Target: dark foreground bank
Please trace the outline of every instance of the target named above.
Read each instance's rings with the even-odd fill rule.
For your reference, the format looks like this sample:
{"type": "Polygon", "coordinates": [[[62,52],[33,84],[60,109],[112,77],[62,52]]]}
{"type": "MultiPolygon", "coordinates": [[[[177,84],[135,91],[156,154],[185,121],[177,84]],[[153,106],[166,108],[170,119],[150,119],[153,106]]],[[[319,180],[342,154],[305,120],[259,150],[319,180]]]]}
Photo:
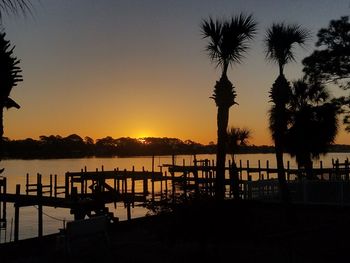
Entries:
{"type": "Polygon", "coordinates": [[[17,244],[6,244],[0,246],[0,262],[150,262],[299,262],[346,262],[349,256],[348,244],[350,237],[350,208],[346,207],[316,206],[294,205],[287,209],[279,204],[265,204],[257,202],[243,202],[227,201],[223,202],[207,201],[193,203],[176,208],[175,212],[118,223],[110,226],[108,232],[109,240],[108,244],[101,242],[85,245],[79,252],[70,256],[66,255],[57,235],[47,236],[40,240],[34,239],[21,241],[17,244]]]}

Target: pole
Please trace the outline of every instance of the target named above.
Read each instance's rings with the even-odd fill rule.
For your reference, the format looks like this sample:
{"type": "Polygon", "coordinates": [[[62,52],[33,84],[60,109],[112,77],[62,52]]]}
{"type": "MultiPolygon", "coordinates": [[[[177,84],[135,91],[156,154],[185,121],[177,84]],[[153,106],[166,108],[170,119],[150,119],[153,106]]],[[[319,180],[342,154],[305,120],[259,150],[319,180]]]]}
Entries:
{"type": "Polygon", "coordinates": [[[38,206],[38,237],[42,237],[43,235],[43,214],[42,197],[42,178],[41,174],[37,174],[37,188],[38,206]]]}
{"type": "MultiPolygon", "coordinates": [[[[14,230],[14,241],[17,242],[18,242],[19,238],[19,206],[16,202],[14,205],[15,209],[14,230]]],[[[19,197],[20,193],[20,184],[17,184],[16,187],[16,194],[17,198],[19,197]]]]}

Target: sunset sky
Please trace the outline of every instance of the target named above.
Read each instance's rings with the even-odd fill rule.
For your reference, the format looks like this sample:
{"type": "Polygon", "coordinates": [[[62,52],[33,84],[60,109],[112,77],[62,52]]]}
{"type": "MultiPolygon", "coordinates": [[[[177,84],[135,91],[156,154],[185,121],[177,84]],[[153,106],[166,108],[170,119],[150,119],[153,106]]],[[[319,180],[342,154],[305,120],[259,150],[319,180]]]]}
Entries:
{"type": "MultiPolygon", "coordinates": [[[[5,136],[12,139],[37,138],[41,135],[67,135],[76,133],[83,137],[90,136],[96,139],[109,135],[115,138],[124,136],[137,137],[153,136],[158,137],[176,137],[184,140],[189,139],[205,144],[216,140],[216,109],[214,101],[210,99],[215,82],[220,76],[220,71],[210,61],[205,51],[206,40],[202,39],[200,28],[201,20],[210,17],[228,17],[242,12],[253,15],[258,23],[258,32],[243,63],[230,69],[229,77],[236,88],[238,104],[230,109],[230,125],[250,128],[253,134],[252,145],[272,144],[269,133],[267,112],[269,108],[268,92],[277,75],[277,66],[265,60],[263,40],[266,29],[274,22],[298,23],[309,29],[313,36],[306,48],[296,48],[297,61],[286,66],[285,75],[290,81],[301,77],[301,60],[313,51],[317,31],[322,27],[327,27],[330,20],[350,13],[350,0],[158,0],[53,0],[33,1],[33,16],[22,17],[3,16],[3,25],[9,40],[16,45],[15,53],[21,60],[24,82],[13,90],[12,97],[23,107],[19,110],[9,110],[4,113],[5,136]]],[[[342,129],[336,143],[350,143],[350,134],[346,134],[342,129]]],[[[339,89],[332,89],[333,94],[339,94],[339,89]]]]}

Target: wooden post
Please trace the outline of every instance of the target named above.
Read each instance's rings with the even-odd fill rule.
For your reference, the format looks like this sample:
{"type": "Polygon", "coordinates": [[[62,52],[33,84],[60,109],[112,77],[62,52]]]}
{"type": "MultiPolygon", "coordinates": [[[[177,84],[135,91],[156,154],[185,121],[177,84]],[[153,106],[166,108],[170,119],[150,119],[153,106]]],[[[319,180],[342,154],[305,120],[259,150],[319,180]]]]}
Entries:
{"type": "Polygon", "coordinates": [[[131,219],[131,211],[130,200],[127,200],[127,220],[130,221],[131,219]]]}
{"type": "Polygon", "coordinates": [[[83,169],[81,169],[81,173],[80,180],[81,178],[80,187],[80,194],[84,194],[84,174],[83,169]]]}
{"type": "Polygon", "coordinates": [[[50,191],[50,197],[52,197],[53,187],[53,183],[52,174],[50,174],[50,187],[49,185],[50,191]]]}
{"type": "MultiPolygon", "coordinates": [[[[175,199],[176,195],[175,180],[175,173],[173,172],[171,172],[172,184],[172,200],[174,204],[176,200],[175,199]]],[[[174,169],[175,163],[175,157],[176,156],[172,155],[172,165],[174,169]]]]}
{"type": "Polygon", "coordinates": [[[116,180],[117,174],[116,169],[114,169],[114,173],[113,182],[114,191],[117,191],[117,187],[116,180]]]}
{"type": "Polygon", "coordinates": [[[287,161],[287,182],[290,182],[290,161],[287,161]]]}
{"type": "Polygon", "coordinates": [[[41,174],[37,174],[37,188],[38,206],[38,237],[42,237],[43,235],[43,214],[42,197],[42,178],[41,174]]]}
{"type": "MultiPolygon", "coordinates": [[[[208,190],[209,186],[208,182],[209,178],[208,173],[208,169],[206,169],[205,172],[205,185],[204,183],[205,187],[205,191],[207,195],[209,192],[209,188],[208,190]]],[[[209,161],[207,158],[205,161],[205,166],[208,167],[209,165],[209,161]]]]}
{"type": "Polygon", "coordinates": [[[171,172],[172,184],[172,198],[174,204],[175,202],[176,189],[175,186],[175,177],[174,172],[171,172]]]}
{"type": "Polygon", "coordinates": [[[124,176],[123,180],[124,179],[123,181],[124,183],[124,188],[123,193],[127,194],[128,192],[127,180],[127,176],[126,171],[127,171],[125,168],[124,173],[125,171],[124,176]]]}
{"type": "Polygon", "coordinates": [[[154,154],[152,157],[152,176],[151,180],[152,186],[152,200],[153,202],[155,198],[154,185],[154,154]]]}
{"type": "Polygon", "coordinates": [[[70,182],[70,189],[73,189],[73,177],[72,175],[70,182]]]}
{"type": "MultiPolygon", "coordinates": [[[[230,158],[228,161],[229,180],[229,198],[233,197],[232,196],[233,190],[233,178],[232,174],[231,170],[232,172],[232,166],[230,158]]],[[[226,180],[225,182],[225,189],[226,187],[226,180]]]]}
{"type": "Polygon", "coordinates": [[[336,162],[336,180],[339,180],[340,175],[339,171],[340,171],[339,167],[340,169],[339,164],[339,159],[337,159],[336,162]]]}
{"type": "MultiPolygon", "coordinates": [[[[14,226],[14,241],[17,242],[18,242],[19,238],[19,207],[18,203],[15,203],[14,205],[15,209],[15,213],[14,226]]],[[[16,196],[19,197],[20,193],[20,184],[17,184],[16,187],[16,196]]]]}
{"type": "Polygon", "coordinates": [[[259,180],[263,179],[261,177],[261,162],[262,161],[258,160],[258,166],[259,180]]]}
{"type": "Polygon", "coordinates": [[[26,193],[28,196],[29,192],[29,175],[27,172],[26,177],[26,193]]]}
{"type": "MultiPolygon", "coordinates": [[[[252,179],[251,175],[248,175],[248,179],[247,177],[248,181],[248,199],[252,199],[252,188],[251,183],[252,179]]],[[[248,164],[249,166],[249,163],[248,164]]]]}
{"type": "MultiPolygon", "coordinates": [[[[117,181],[117,191],[120,195],[120,176],[118,176],[117,181]]],[[[118,174],[119,168],[117,168],[117,176],[118,174]]]]}
{"type": "MultiPolygon", "coordinates": [[[[187,199],[187,171],[184,169],[183,178],[183,183],[184,197],[186,201],[187,199]]],[[[183,158],[183,168],[186,168],[185,167],[185,161],[183,158]]]]}
{"type": "Polygon", "coordinates": [[[167,173],[165,170],[165,198],[167,201],[168,197],[168,188],[167,177],[167,173]]]}
{"type": "Polygon", "coordinates": [[[242,160],[239,161],[240,169],[239,179],[241,182],[242,178],[242,160]]]}
{"type": "Polygon", "coordinates": [[[269,166],[269,160],[267,160],[266,163],[266,175],[268,181],[269,179],[269,173],[270,175],[269,166]]]}
{"type": "Polygon", "coordinates": [[[198,168],[197,164],[196,155],[194,155],[194,172],[193,176],[194,174],[195,186],[195,194],[197,195],[199,194],[199,190],[198,175],[198,168]]]}
{"type": "Polygon", "coordinates": [[[323,171],[323,163],[321,159],[320,164],[320,170],[321,180],[324,180],[323,171]]]}
{"type": "Polygon", "coordinates": [[[173,153],[172,158],[172,166],[175,166],[175,155],[173,153]]]}
{"type": "MultiPolygon", "coordinates": [[[[144,177],[143,180],[143,195],[146,196],[147,196],[148,192],[148,181],[147,177],[144,177]]],[[[142,171],[145,172],[144,166],[143,168],[142,166],[142,171]]]]}
{"type": "MultiPolygon", "coordinates": [[[[3,179],[4,186],[3,184],[3,194],[6,195],[7,193],[7,179],[5,176],[3,179]]],[[[4,219],[6,219],[6,201],[3,201],[3,205],[2,210],[3,208],[3,212],[2,214],[4,219]]],[[[5,231],[5,235],[6,237],[6,233],[5,231]]]]}
{"type": "Polygon", "coordinates": [[[162,201],[163,195],[163,173],[162,168],[163,167],[159,166],[160,170],[159,168],[159,172],[161,172],[160,181],[160,198],[162,201]]]}
{"type": "Polygon", "coordinates": [[[54,177],[54,196],[56,199],[57,195],[57,174],[55,174],[54,177]]]}
{"type": "Polygon", "coordinates": [[[250,173],[249,160],[247,160],[247,180],[250,180],[248,179],[250,175],[250,173]]]}
{"type": "Polygon", "coordinates": [[[132,192],[132,205],[134,209],[135,190],[135,179],[134,172],[135,170],[133,165],[132,170],[133,174],[132,172],[132,179],[131,177],[132,183],[132,190],[131,188],[132,192]]]}
{"type": "Polygon", "coordinates": [[[214,190],[213,183],[213,171],[209,171],[209,190],[211,197],[213,194],[213,188],[214,190]]]}
{"type": "Polygon", "coordinates": [[[66,172],[65,177],[65,197],[68,198],[69,196],[69,172],[66,172]]]}

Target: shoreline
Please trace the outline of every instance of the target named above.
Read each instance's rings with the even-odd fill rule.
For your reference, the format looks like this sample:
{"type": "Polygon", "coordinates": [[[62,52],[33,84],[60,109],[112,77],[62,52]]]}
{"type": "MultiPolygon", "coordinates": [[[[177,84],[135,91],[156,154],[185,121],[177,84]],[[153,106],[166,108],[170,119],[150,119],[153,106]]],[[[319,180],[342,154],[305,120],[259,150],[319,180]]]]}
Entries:
{"type": "MultiPolygon", "coordinates": [[[[92,155],[70,156],[49,156],[43,157],[45,156],[31,157],[9,157],[3,156],[2,160],[4,161],[9,160],[53,160],[58,159],[56,160],[77,159],[84,159],[107,158],[121,158],[119,159],[128,158],[141,158],[150,157],[148,158],[157,157],[161,157],[178,156],[182,156],[205,155],[217,155],[214,153],[210,153],[205,152],[201,153],[187,153],[167,154],[169,153],[163,154],[157,154],[151,155],[147,154],[143,155],[138,154],[132,155],[92,155]]],[[[239,155],[260,154],[274,154],[274,152],[255,151],[257,152],[241,152],[235,153],[239,155]]],[[[350,150],[345,150],[347,151],[330,151],[324,154],[325,155],[329,154],[330,153],[340,153],[338,154],[349,153],[350,155],[350,150]]],[[[228,156],[231,153],[227,153],[228,156]]],[[[288,155],[290,154],[286,153],[284,153],[288,155]]]]}

